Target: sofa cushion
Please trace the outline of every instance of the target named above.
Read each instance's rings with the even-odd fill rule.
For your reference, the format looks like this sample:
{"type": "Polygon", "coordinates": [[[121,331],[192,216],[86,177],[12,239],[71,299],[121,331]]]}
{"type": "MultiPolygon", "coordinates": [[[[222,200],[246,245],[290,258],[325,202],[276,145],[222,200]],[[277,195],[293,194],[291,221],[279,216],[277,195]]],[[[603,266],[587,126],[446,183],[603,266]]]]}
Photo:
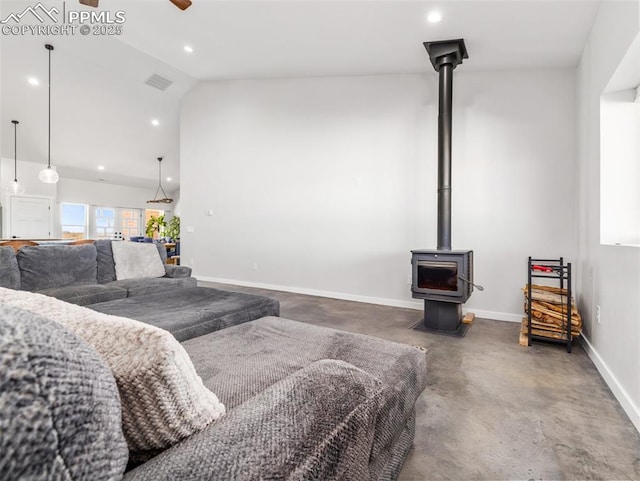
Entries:
{"type": "Polygon", "coordinates": [[[0,287],[4,287],[14,289],[20,289],[21,285],[20,273],[14,249],[10,246],[0,246],[0,287]]]}
{"type": "Polygon", "coordinates": [[[156,246],[152,244],[116,241],[112,242],[113,259],[115,264],[116,280],[135,279],[149,277],[163,277],[165,274],[164,266],[156,246]]]}
{"type": "Polygon", "coordinates": [[[110,284],[106,285],[100,284],[82,284],[80,285],[72,285],[60,287],[55,287],[38,291],[40,293],[74,304],[81,306],[127,298],[127,290],[110,284]]]}
{"type": "Polygon", "coordinates": [[[180,343],[167,331],[130,319],[103,314],[44,295],[0,288],[0,304],[7,304],[26,309],[61,323],[94,347],[111,369],[118,387],[122,404],[122,420],[124,432],[131,451],[137,452],[163,449],[199,431],[224,414],[225,409],[214,393],[205,388],[188,355],[180,343]]]}
{"type": "MultiPolygon", "coordinates": [[[[98,261],[97,270],[97,277],[98,283],[105,283],[115,281],[116,277],[115,266],[111,244],[111,240],[102,239],[95,242],[97,250],[98,261]]],[[[172,273],[170,267],[177,267],[165,265],[167,256],[165,247],[161,244],[155,244],[165,268],[167,277],[187,277],[191,275],[191,269],[186,270],[182,270],[172,273]]]]}
{"type": "Polygon", "coordinates": [[[91,309],[118,316],[126,316],[167,330],[181,342],[188,339],[266,316],[279,315],[279,303],[276,299],[250,294],[201,287],[176,289],[170,293],[158,293],[145,296],[136,296],[121,300],[90,305],[91,309]]]}
{"type": "Polygon", "coordinates": [[[166,246],[162,243],[157,243],[153,244],[155,245],[159,253],[161,260],[163,264],[166,264],[167,259],[167,257],[168,259],[166,246]]]}
{"type": "Polygon", "coordinates": [[[111,282],[116,280],[115,266],[113,258],[112,248],[111,246],[112,240],[100,239],[95,242],[97,253],[97,282],[102,283],[111,282]]]}
{"type": "Polygon", "coordinates": [[[192,277],[180,278],[170,278],[163,277],[159,278],[146,278],[118,280],[106,285],[127,290],[127,296],[132,297],[157,293],[167,291],[172,291],[177,288],[197,287],[197,279],[192,277]]]}
{"type": "Polygon", "coordinates": [[[17,252],[17,259],[21,274],[21,289],[31,291],[38,291],[55,287],[60,287],[75,284],[97,284],[97,251],[94,243],[75,246],[24,246],[17,252]]]}
{"type": "Polygon", "coordinates": [[[175,265],[171,265],[165,264],[165,270],[166,272],[165,277],[174,278],[179,278],[190,277],[192,273],[192,268],[187,266],[175,265]]]}
{"type": "Polygon", "coordinates": [[[92,347],[58,323],[24,310],[8,306],[0,306],[0,480],[120,480],[127,465],[128,454],[126,442],[122,432],[119,395],[113,375],[92,347]]]}

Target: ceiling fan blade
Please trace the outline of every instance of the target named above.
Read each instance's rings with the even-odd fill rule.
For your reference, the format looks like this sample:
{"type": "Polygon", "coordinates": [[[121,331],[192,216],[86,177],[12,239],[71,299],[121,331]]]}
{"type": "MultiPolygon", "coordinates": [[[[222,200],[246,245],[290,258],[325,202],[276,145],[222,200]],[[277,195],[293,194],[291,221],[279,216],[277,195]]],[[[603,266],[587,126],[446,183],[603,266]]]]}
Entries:
{"type": "Polygon", "coordinates": [[[170,0],[173,4],[179,8],[184,11],[185,10],[190,6],[192,5],[192,4],[191,0],[170,0]]]}
{"type": "Polygon", "coordinates": [[[89,6],[96,8],[98,7],[99,1],[100,0],[79,0],[79,3],[84,5],[89,6]]]}

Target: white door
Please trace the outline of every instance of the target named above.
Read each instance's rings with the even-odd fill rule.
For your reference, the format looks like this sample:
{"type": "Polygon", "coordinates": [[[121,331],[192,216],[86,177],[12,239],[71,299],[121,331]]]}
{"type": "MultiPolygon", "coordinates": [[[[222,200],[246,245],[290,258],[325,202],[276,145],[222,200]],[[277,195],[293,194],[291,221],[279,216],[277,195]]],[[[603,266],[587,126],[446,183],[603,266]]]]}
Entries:
{"type": "Polygon", "coordinates": [[[28,239],[44,239],[51,238],[53,223],[52,199],[43,197],[15,196],[9,196],[10,204],[9,237],[13,238],[28,239]]]}

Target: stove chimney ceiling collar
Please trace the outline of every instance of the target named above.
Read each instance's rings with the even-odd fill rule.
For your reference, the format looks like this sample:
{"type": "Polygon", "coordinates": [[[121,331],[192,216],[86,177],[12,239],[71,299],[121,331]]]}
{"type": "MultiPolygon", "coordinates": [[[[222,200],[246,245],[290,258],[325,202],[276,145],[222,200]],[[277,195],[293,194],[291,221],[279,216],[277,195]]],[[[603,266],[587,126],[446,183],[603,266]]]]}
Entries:
{"type": "Polygon", "coordinates": [[[423,44],[429,54],[430,60],[435,70],[439,72],[442,65],[449,64],[455,69],[455,67],[463,62],[463,59],[467,59],[468,55],[465,44],[463,39],[456,39],[454,40],[424,42],[423,44]]]}

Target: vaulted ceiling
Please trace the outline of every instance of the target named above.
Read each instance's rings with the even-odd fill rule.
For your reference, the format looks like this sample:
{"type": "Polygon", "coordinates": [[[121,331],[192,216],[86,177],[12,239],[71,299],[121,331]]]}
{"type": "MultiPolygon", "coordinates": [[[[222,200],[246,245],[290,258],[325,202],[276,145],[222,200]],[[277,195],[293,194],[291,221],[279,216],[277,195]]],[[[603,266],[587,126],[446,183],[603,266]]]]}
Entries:
{"type": "MultiPolygon", "coordinates": [[[[599,5],[598,1],[563,0],[549,1],[324,1],[228,1],[194,0],[190,9],[181,12],[167,0],[100,0],[99,11],[124,12],[123,35],[2,35],[0,49],[0,115],[2,124],[1,155],[13,158],[12,118],[20,121],[21,159],[46,163],[47,131],[47,53],[43,44],[53,43],[52,122],[52,161],[63,176],[134,185],[153,186],[157,179],[157,156],[164,156],[163,177],[171,176],[175,184],[179,175],[179,109],[181,97],[199,81],[233,79],[405,73],[434,74],[422,45],[422,41],[464,37],[471,57],[465,61],[465,71],[576,67],[599,5]],[[174,82],[163,92],[144,82],[154,73],[174,82]],[[439,24],[430,24],[425,18],[435,9],[444,17],[439,24]],[[27,82],[29,77],[39,78],[40,85],[34,87],[27,82]],[[187,45],[194,49],[190,54],[183,49],[187,45]],[[152,118],[158,120],[158,127],[151,124],[152,118]]],[[[0,1],[0,19],[19,12],[36,2],[0,1]]],[[[65,10],[90,10],[73,0],[64,2],[65,10]]],[[[43,5],[63,9],[63,1],[43,1],[43,5]]]]}

